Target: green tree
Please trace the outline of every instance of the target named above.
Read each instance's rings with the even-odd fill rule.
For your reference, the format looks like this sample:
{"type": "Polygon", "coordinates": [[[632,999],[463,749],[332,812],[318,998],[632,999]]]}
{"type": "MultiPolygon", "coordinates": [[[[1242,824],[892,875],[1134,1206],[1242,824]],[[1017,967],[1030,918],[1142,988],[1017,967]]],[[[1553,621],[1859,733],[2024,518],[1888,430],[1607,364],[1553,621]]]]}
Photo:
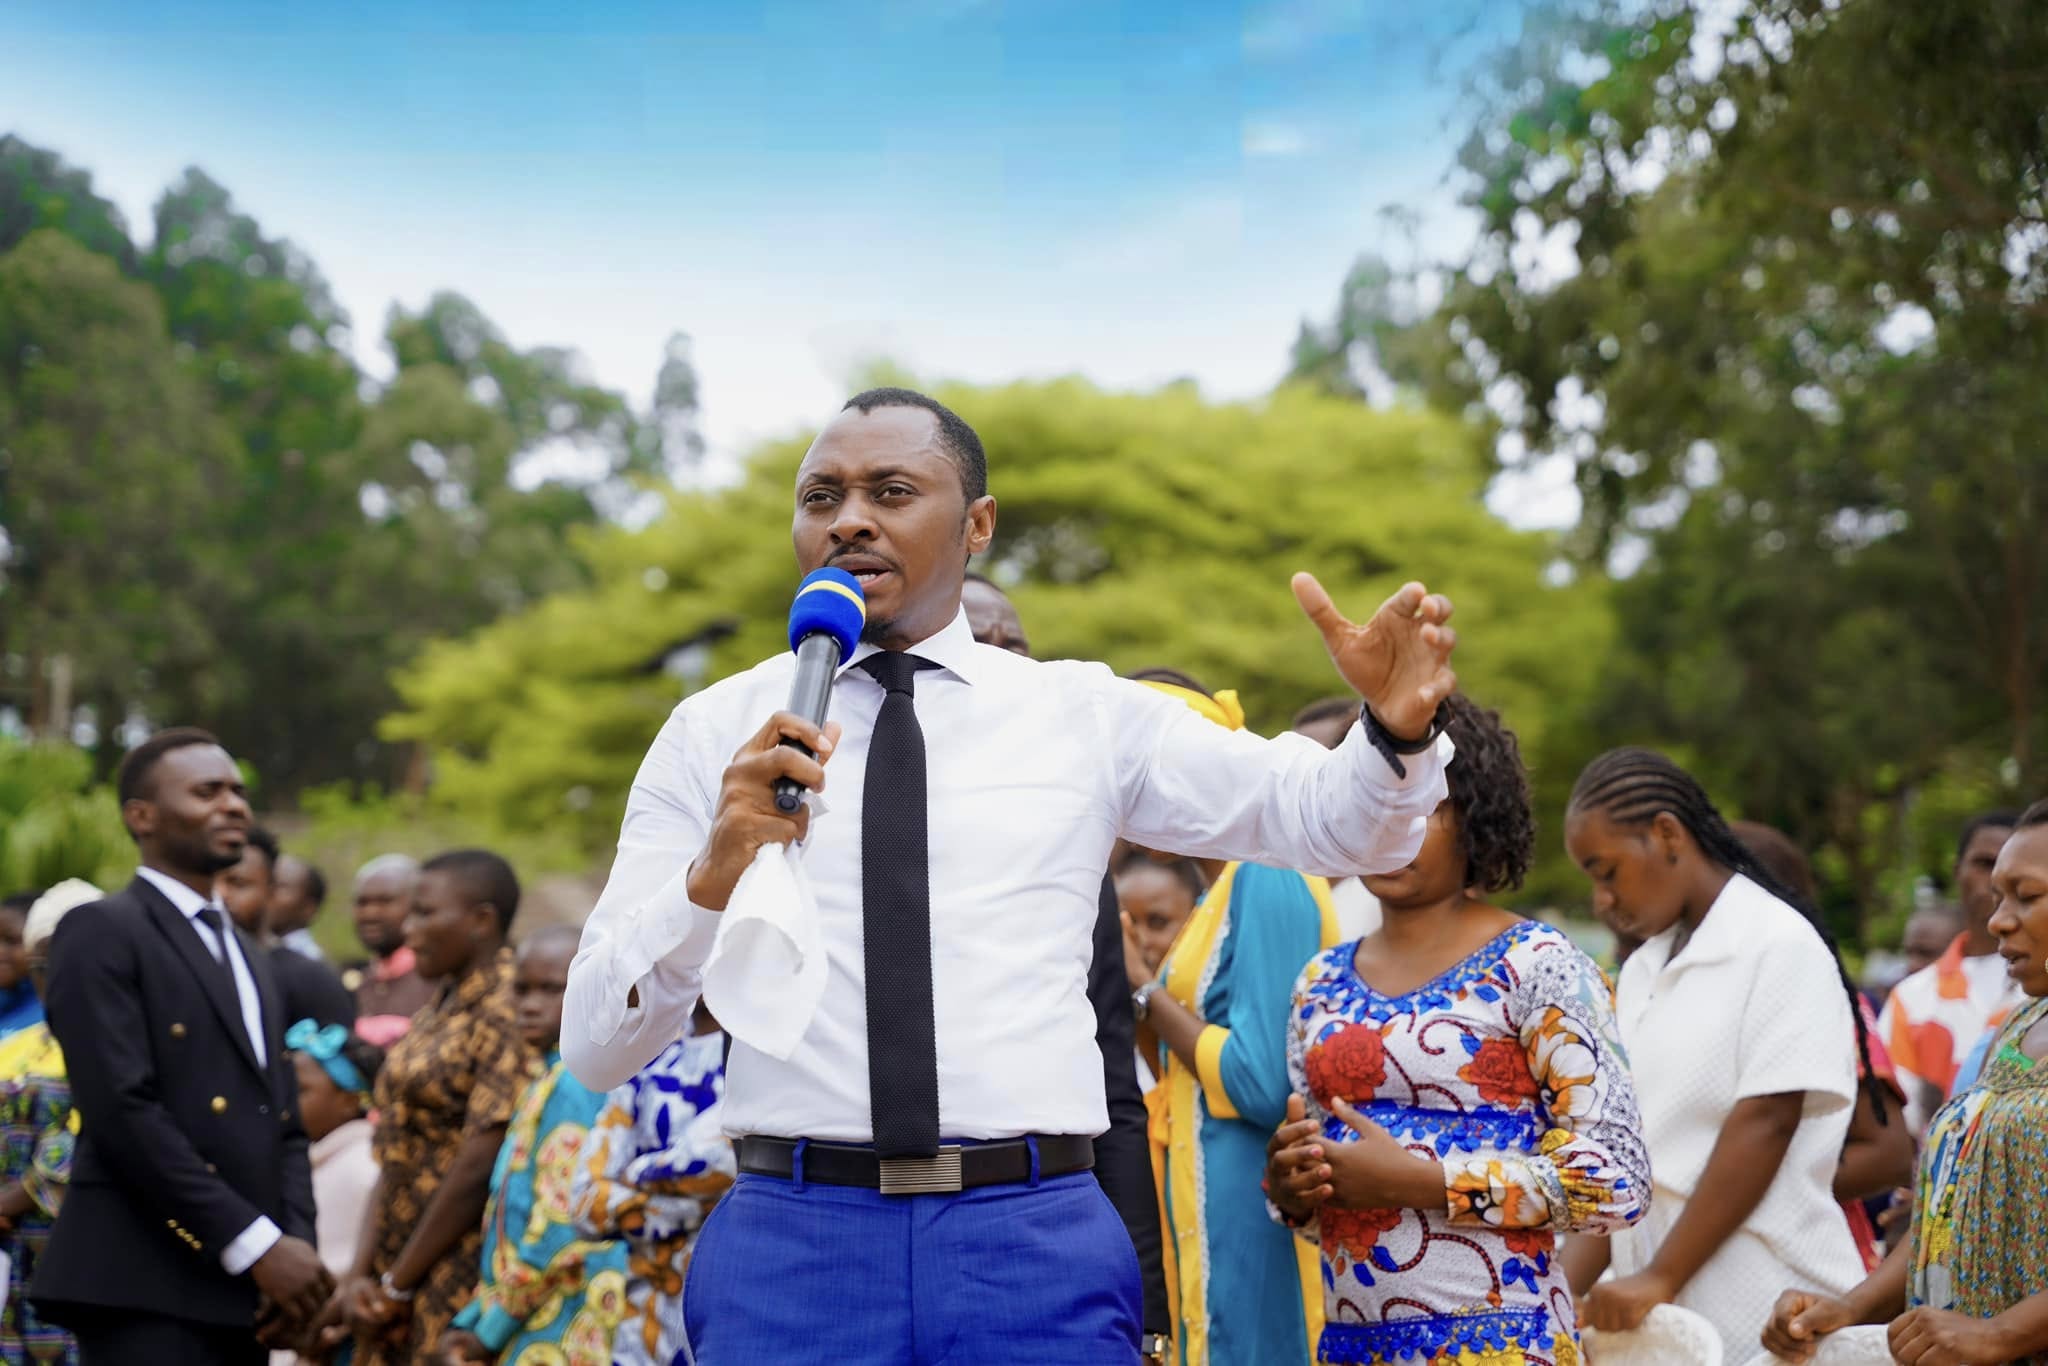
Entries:
{"type": "Polygon", "coordinates": [[[211,685],[219,561],[206,552],[219,527],[213,510],[238,475],[233,446],[180,366],[164,330],[160,303],[146,286],[122,276],[114,260],[88,251],[53,229],[39,229],[0,257],[0,524],[6,539],[0,566],[0,632],[6,655],[21,666],[12,680],[32,732],[66,738],[74,703],[99,703],[103,724],[119,722],[128,707],[166,704],[173,696],[200,694],[211,685]]]}
{"type": "Polygon", "coordinates": [[[1594,2],[1545,10],[1486,81],[1487,107],[1462,155],[1485,228],[1472,258],[1455,271],[1431,331],[1442,343],[1430,390],[1498,427],[1505,464],[1568,458],[1586,507],[1574,544],[1583,557],[1642,561],[1619,594],[1623,646],[1600,712],[1612,737],[1661,741],[1690,752],[1733,804],[1828,850],[1860,911],[1907,844],[1898,825],[1917,788],[1964,756],[1993,773],[2010,757],[2022,791],[2038,790],[2048,769],[2039,727],[2048,696],[2048,543],[2038,532],[2048,488],[2048,387],[2038,380],[2048,362],[2048,108],[2038,96],[2048,64],[2048,13],[2021,0],[1933,7],[1897,0],[1747,0],[1732,7],[1673,0],[1594,2]]]}
{"type": "Polygon", "coordinates": [[[238,207],[227,189],[196,169],[186,172],[155,205],[153,241],[140,252],[85,173],[12,137],[0,140],[0,251],[17,258],[43,237],[72,249],[35,245],[35,312],[11,319],[15,377],[40,364],[36,383],[10,389],[12,440],[29,442],[0,469],[8,545],[8,639],[25,641],[5,685],[43,730],[67,732],[75,706],[91,707],[106,737],[124,716],[207,723],[264,777],[272,799],[287,801],[305,784],[402,773],[408,751],[379,743],[375,721],[396,703],[389,674],[430,637],[461,632],[585,580],[566,538],[633,507],[652,476],[686,470],[697,454],[695,374],[680,333],[663,354],[654,408],[644,417],[587,377],[571,351],[515,347],[467,300],[441,293],[416,312],[395,308],[384,334],[398,371],[389,385],[372,384],[353,362],[353,330],[310,258],[238,207]],[[51,341],[26,329],[89,325],[50,301],[82,290],[120,301],[88,320],[108,344],[102,364],[66,333],[51,341]],[[54,541],[98,554],[90,580],[51,573],[54,541]],[[91,467],[60,468],[58,453],[81,455],[118,440],[122,447],[91,467]],[[62,641],[41,603],[63,592],[62,641]],[[130,439],[114,418],[149,428],[130,439]],[[70,369],[50,367],[53,345],[70,369]],[[71,402],[74,380],[91,401],[71,402]]]}
{"type": "MultiPolygon", "coordinates": [[[[1291,571],[1311,567],[1349,608],[1366,612],[1406,576],[1420,576],[1453,595],[1472,650],[1459,663],[1468,690],[1512,716],[1534,756],[1584,747],[1575,718],[1591,683],[1584,662],[1606,649],[1609,618],[1599,583],[1555,584],[1554,538],[1508,530],[1480,504],[1483,464],[1462,424],[1412,409],[1377,412],[1298,388],[1257,404],[1209,404],[1189,385],[1144,395],[1108,394],[1072,380],[937,391],[984,434],[1000,509],[997,544],[984,568],[1008,584],[1042,655],[1101,659],[1122,670],[1166,663],[1243,694],[1254,725],[1273,733],[1299,706],[1340,686],[1286,586],[1291,571]]],[[[575,829],[593,850],[613,839],[633,772],[680,687],[708,683],[779,651],[795,569],[788,541],[794,473],[807,439],[765,446],[731,489],[673,494],[664,515],[639,531],[607,530],[579,538],[594,583],[427,652],[399,680],[406,705],[386,731],[431,747],[439,798],[519,828],[575,829]]],[[[1540,892],[1562,885],[1554,859],[1540,892]]]]}

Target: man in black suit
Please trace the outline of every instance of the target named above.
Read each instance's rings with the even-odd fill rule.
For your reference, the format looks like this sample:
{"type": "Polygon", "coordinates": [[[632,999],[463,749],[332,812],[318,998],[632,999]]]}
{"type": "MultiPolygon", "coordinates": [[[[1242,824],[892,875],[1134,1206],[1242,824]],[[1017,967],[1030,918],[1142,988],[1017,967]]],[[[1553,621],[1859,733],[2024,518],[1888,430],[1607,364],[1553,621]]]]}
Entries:
{"type": "Polygon", "coordinates": [[[62,1048],[82,1125],[68,1193],[29,1292],[43,1314],[75,1332],[85,1366],[256,1366],[267,1359],[261,1340],[283,1344],[317,1316],[333,1286],[313,1246],[314,1212],[306,1137],[299,1120],[293,1069],[282,1045],[282,1000],[265,953],[238,935],[212,896],[215,875],[241,858],[251,813],[234,760],[204,731],[180,729],[158,733],[126,756],[118,780],[124,822],[138,846],[142,868],[128,889],[68,913],[54,935],[48,963],[47,1019],[62,1048]]]}

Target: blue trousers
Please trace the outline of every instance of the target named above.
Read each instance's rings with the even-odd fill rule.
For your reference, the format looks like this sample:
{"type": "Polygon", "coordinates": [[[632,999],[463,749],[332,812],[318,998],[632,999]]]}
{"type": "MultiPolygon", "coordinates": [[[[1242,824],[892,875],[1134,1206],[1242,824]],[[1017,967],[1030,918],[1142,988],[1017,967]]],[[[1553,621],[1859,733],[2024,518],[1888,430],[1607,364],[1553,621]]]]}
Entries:
{"type": "Polygon", "coordinates": [[[877,1191],[742,1174],[710,1216],[696,1241],[683,1296],[684,1328],[698,1366],[803,1366],[1136,1366],[1142,1309],[1139,1270],[1129,1235],[1090,1172],[982,1188],[952,1194],[884,1196],[877,1191]]]}

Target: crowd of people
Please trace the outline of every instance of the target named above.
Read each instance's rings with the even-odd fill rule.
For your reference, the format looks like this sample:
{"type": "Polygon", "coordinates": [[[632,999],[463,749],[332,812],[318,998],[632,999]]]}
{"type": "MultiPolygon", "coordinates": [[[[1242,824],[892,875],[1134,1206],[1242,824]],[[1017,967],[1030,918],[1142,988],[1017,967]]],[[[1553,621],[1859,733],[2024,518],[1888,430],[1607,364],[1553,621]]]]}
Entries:
{"type": "MultiPolygon", "coordinates": [[[[1603,966],[1557,927],[1501,906],[1530,870],[1539,836],[1528,773],[1507,718],[1452,692],[1410,743],[1349,699],[1311,703],[1273,752],[1326,799],[1351,800],[1329,771],[1372,772],[1403,853],[1362,878],[1205,856],[1225,839],[1170,810],[1127,810],[1126,837],[1061,871],[1096,909],[1091,960],[1033,952],[1032,885],[986,893],[1018,914],[974,922],[1048,1006],[1044,1036],[1008,1017],[937,909],[922,929],[944,1018],[973,1021],[996,1078],[985,1092],[941,1044],[926,1056],[953,1110],[862,1067],[829,1067],[822,1097],[761,1084],[784,1058],[722,1030],[696,976],[735,878],[670,920],[647,888],[608,891],[587,926],[516,933],[521,885],[508,859],[480,848],[372,859],[351,883],[360,964],[331,966],[310,934],[327,880],[256,825],[231,754],[202,730],[160,731],[125,757],[116,781],[141,867],[126,889],[68,883],[0,901],[0,1250],[7,1262],[0,1363],[620,1363],[977,1360],[1580,1366],[1685,1311],[1722,1361],[1803,1361],[1860,1333],[1905,1366],[2048,1361],[2048,802],[1980,815],[1959,832],[1953,920],[1914,919],[1919,966],[1876,1001],[1853,980],[1819,913],[1812,867],[1781,831],[1726,819],[1696,777],[1659,752],[1616,748],[1579,774],[1558,832],[1616,949],[1603,966]],[[928,1265],[971,1282],[1030,1265],[1026,1288],[892,1301],[928,1265]],[[1026,1109],[1017,1140],[974,1138],[961,1099],[1026,1109]],[[939,1158],[885,1151],[903,1111],[923,1106],[939,1158]],[[1028,1296],[1080,1276],[1072,1322],[1052,1322],[1028,1296]],[[858,1319],[869,1356],[828,1353],[816,1335],[858,1319]],[[1081,989],[1097,1020],[1092,1048],[1062,1033],[1081,989]],[[750,1046],[753,1093],[727,1095],[728,1061],[750,1046]],[[941,1182],[906,1197],[888,1185],[904,1169],[941,1182]],[[578,973],[612,991],[577,1006],[578,973]]],[[[1119,680],[1057,674],[1080,701],[1147,725],[1164,784],[1194,772],[1264,772],[1237,696],[1164,667],[1119,680]],[[1173,766],[1182,747],[1238,769],[1173,766]]],[[[1022,708],[1036,683],[1024,623],[996,585],[970,576],[937,596],[960,620],[923,660],[1022,708]]],[[[770,726],[734,761],[816,786],[839,732],[810,728],[793,758],[770,726]]],[[[650,888],[680,880],[680,852],[630,814],[625,847],[650,888]]],[[[914,720],[916,666],[881,660],[875,734],[914,720]]],[[[982,877],[964,840],[926,879],[982,877]]],[[[651,755],[634,800],[678,778],[651,755]]],[[[832,1008],[891,1009],[873,985],[832,1008]]],[[[1000,753],[1019,768],[1095,755],[1000,753]]],[[[842,882],[898,890],[871,863],[842,882]]],[[[1449,612],[1397,597],[1402,619],[1449,612]]]]}
{"type": "MultiPolygon", "coordinates": [[[[1617,750],[1588,767],[1573,794],[1563,837],[1617,946],[1617,984],[1559,930],[1493,905],[1531,866],[1537,833],[1516,738],[1499,716],[1458,695],[1447,704],[1448,792],[1408,868],[1351,883],[1122,845],[1112,866],[1119,966],[1139,1016],[1130,1068],[1146,1098],[1158,1204],[1157,1327],[1180,1364],[1580,1359],[1580,1327],[1628,1332],[1665,1302],[1702,1314],[1735,1361],[1750,1347],[1800,1362],[1837,1328],[1887,1322],[1896,1361],[1988,1363],[2037,1359],[2048,1266],[2039,1178],[2047,1154],[2048,806],[1979,816],[1960,833],[1949,939],[1871,1011],[1815,916],[1812,870],[1778,831],[1723,820],[1695,779],[1659,754],[1617,750]]],[[[269,1320],[274,1363],[686,1361],[680,1303],[694,1236],[736,1170],[720,1120],[725,1040],[707,1011],[626,1086],[597,1093],[568,1073],[557,1045],[576,930],[549,926],[508,944],[521,894],[508,861],[484,850],[376,858],[355,875],[351,912],[365,960],[337,971],[305,931],[326,897],[325,878],[244,818],[226,822],[235,861],[209,868],[203,831],[234,784],[201,801],[181,757],[220,751],[200,732],[167,732],[134,753],[122,778],[128,796],[166,812],[141,836],[144,884],[200,878],[267,979],[257,993],[287,1056],[307,1151],[323,1294],[304,1321],[269,1320]]],[[[104,1072],[110,1061],[79,1057],[60,1006],[44,1018],[59,927],[103,894],[77,882],[0,901],[0,1246],[10,1262],[0,1361],[74,1362],[108,1306],[39,1289],[36,1270],[61,1216],[94,1086],[75,1100],[66,1066],[104,1072]]],[[[1226,728],[1243,725],[1235,698],[1168,670],[1138,679],[1226,728]]],[[[1311,739],[1333,709],[1319,703],[1297,725],[1311,739]]]]}

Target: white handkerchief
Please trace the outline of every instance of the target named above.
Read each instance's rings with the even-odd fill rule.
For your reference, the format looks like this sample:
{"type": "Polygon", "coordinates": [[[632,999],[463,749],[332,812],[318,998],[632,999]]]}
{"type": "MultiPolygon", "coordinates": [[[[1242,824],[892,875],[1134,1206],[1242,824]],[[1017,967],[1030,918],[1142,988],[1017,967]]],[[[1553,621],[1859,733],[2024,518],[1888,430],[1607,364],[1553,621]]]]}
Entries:
{"type": "Polygon", "coordinates": [[[798,1046],[818,1006],[826,981],[826,962],[820,939],[815,901],[801,866],[801,851],[786,845],[764,845],[740,878],[728,902],[702,974],[704,998],[721,1025],[736,1038],[778,1060],[787,1060],[798,1046]]]}

